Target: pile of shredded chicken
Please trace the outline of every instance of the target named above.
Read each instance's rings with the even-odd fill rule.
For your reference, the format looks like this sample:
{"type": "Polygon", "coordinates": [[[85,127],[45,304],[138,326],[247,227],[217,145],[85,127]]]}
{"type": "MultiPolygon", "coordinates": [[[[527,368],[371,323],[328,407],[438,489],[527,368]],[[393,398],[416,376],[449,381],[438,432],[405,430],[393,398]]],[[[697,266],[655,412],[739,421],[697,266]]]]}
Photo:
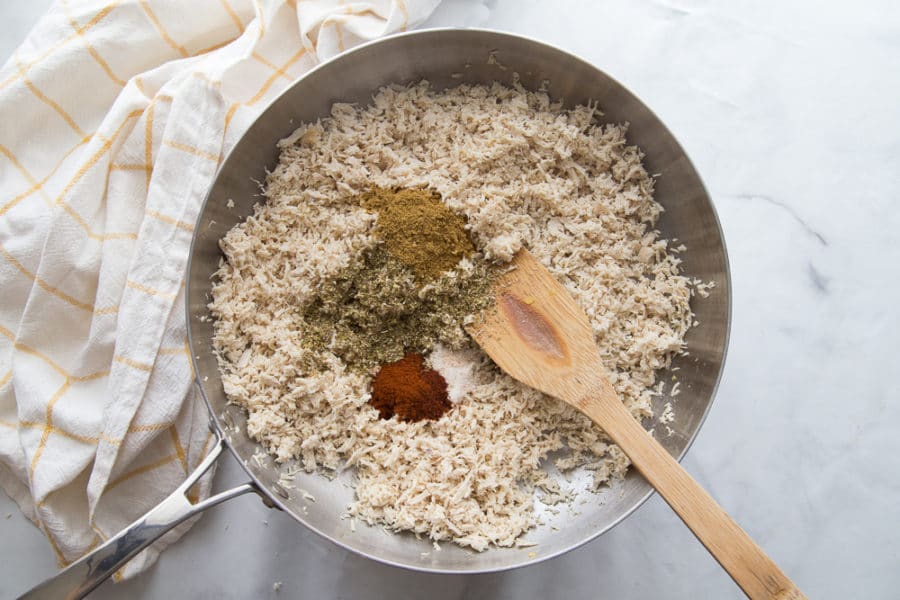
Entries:
{"type": "Polygon", "coordinates": [[[456,349],[440,347],[430,357],[431,366],[446,372],[455,406],[437,421],[404,422],[382,419],[369,403],[371,375],[352,372],[332,353],[307,349],[296,311],[324,281],[374,242],[375,218],[352,199],[374,186],[429,187],[455,212],[465,217],[478,253],[472,260],[507,261],[524,245],[569,289],[588,315],[615,388],[636,417],[648,417],[656,376],[683,347],[683,338],[692,321],[690,280],[680,274],[677,253],[653,228],[662,208],[653,198],[653,182],[642,166],[640,149],[626,143],[626,126],[598,124],[599,109],[585,105],[566,112],[544,95],[501,86],[463,86],[438,92],[424,82],[413,86],[383,88],[368,106],[334,105],[330,119],[303,125],[280,144],[281,160],[266,182],[265,199],[250,217],[230,231],[220,243],[226,257],[218,273],[210,307],[215,320],[215,342],[227,396],[249,413],[248,433],[280,462],[294,461],[310,472],[355,467],[355,502],[346,509],[356,517],[397,530],[408,530],[482,550],[491,545],[508,546],[536,523],[535,501],[560,502],[568,497],[565,483],[549,477],[541,467],[551,451],[566,449],[555,462],[560,469],[586,468],[598,486],[625,473],[629,461],[596,426],[569,406],[522,386],[498,370],[473,343],[456,349]]]}

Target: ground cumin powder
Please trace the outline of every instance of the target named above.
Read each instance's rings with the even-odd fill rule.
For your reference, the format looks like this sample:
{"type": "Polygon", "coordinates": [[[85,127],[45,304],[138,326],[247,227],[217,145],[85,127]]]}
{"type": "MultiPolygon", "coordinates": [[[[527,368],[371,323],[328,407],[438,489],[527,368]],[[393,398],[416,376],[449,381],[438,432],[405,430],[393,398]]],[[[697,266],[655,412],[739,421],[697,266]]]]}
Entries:
{"type": "Polygon", "coordinates": [[[374,187],[360,198],[363,208],[379,213],[375,234],[383,240],[387,251],[405,265],[412,269],[418,278],[424,281],[430,281],[456,266],[461,259],[476,251],[466,232],[464,219],[450,210],[441,200],[439,195],[427,189],[382,188],[374,187]]]}

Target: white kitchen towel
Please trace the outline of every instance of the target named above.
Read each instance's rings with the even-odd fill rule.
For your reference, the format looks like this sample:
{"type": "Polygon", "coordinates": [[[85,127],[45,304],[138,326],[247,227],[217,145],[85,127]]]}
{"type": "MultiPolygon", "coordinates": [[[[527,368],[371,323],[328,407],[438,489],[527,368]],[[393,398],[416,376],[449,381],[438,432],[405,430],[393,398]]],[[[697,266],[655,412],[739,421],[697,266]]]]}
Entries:
{"type": "MultiPolygon", "coordinates": [[[[211,442],[205,409],[194,393],[183,309],[183,279],[195,218],[222,156],[273,97],[316,63],[360,42],[413,26],[428,16],[440,0],[190,0],[122,0],[92,1],[58,0],[0,72],[0,485],[47,536],[61,566],[68,564],[134,520],[175,488],[205,455],[211,442]]],[[[133,575],[152,563],[161,548],[185,531],[187,524],[120,570],[118,578],[133,575]]],[[[210,494],[210,477],[205,477],[193,493],[202,498],[210,494]]]]}

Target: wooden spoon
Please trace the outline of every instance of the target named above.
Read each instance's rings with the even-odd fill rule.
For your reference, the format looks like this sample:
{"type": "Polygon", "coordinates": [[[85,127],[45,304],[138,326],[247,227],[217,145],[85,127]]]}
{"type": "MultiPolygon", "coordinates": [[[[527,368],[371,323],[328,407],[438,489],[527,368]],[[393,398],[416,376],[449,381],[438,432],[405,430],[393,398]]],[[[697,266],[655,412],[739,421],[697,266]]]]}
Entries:
{"type": "Polygon", "coordinates": [[[799,589],[662,446],[651,437],[623,405],[607,378],[587,317],[563,286],[525,249],[513,258],[514,269],[500,277],[495,285],[495,301],[467,331],[501,369],[517,380],[568,403],[590,417],[626,454],[637,469],[660,494],[747,595],[754,600],[797,600],[806,598],[799,589]]]}

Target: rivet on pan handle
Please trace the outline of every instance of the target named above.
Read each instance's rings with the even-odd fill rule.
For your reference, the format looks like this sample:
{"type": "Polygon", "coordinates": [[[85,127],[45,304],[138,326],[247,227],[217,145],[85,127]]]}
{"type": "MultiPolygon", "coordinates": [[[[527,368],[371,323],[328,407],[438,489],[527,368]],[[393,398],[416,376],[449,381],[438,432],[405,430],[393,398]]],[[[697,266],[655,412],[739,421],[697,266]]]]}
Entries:
{"type": "Polygon", "coordinates": [[[136,521],[90,553],[78,560],[56,575],[23,594],[20,598],[32,600],[50,598],[80,599],[84,597],[114,573],[129,560],[175,526],[208,508],[235,497],[250,492],[261,493],[255,483],[249,482],[210,497],[193,505],[186,497],[187,492],[212,465],[225,448],[225,442],[214,426],[216,443],[211,451],[182,484],[158,505],[136,521]]]}

